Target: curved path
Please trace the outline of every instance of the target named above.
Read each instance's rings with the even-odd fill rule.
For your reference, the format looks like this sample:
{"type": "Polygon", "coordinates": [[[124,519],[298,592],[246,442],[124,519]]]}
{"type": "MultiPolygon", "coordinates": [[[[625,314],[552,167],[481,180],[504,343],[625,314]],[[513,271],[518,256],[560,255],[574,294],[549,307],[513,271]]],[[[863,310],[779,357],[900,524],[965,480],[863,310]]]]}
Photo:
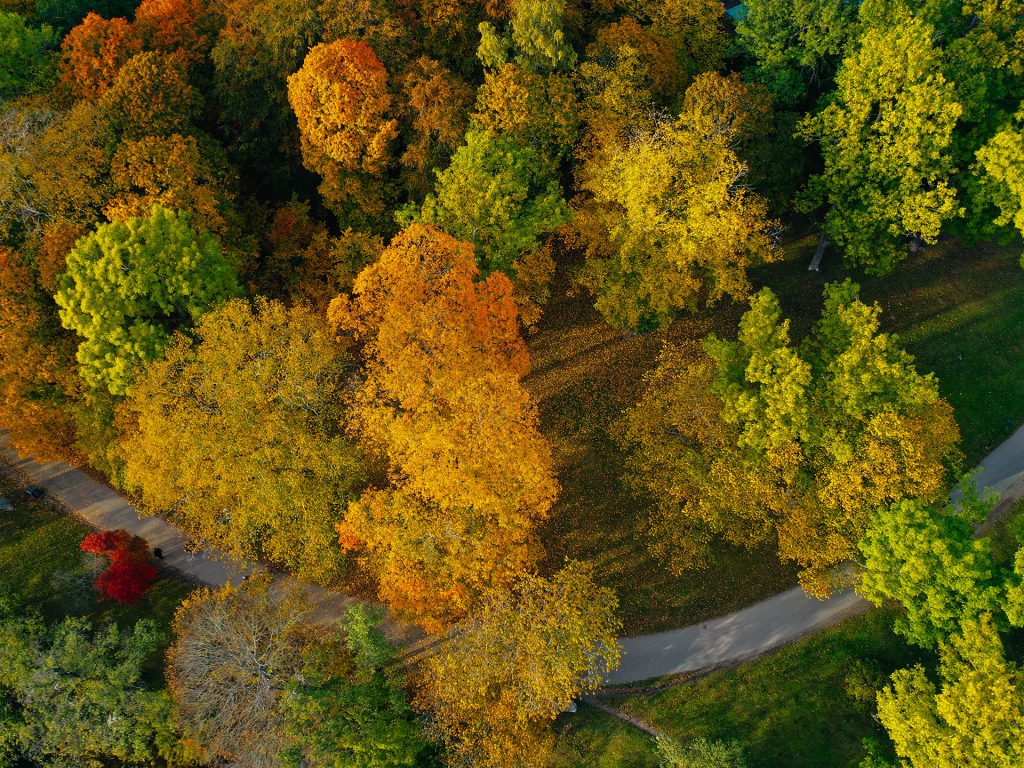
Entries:
{"type": "MultiPolygon", "coordinates": [[[[609,684],[622,684],[734,664],[768,652],[868,608],[868,604],[849,590],[824,601],[810,598],[798,587],[723,617],[678,630],[622,639],[622,665],[606,679],[609,684]]],[[[245,576],[253,566],[229,562],[214,553],[188,553],[181,531],[157,517],[139,518],[135,508],[107,485],[61,462],[42,463],[20,457],[9,445],[7,431],[0,431],[0,455],[44,488],[68,510],[99,528],[128,530],[164,551],[164,563],[199,583],[216,586],[245,576]]],[[[1020,428],[981,463],[977,482],[978,488],[989,488],[1002,494],[1002,499],[990,519],[1024,496],[1024,427],[1020,428]]],[[[335,623],[356,599],[305,584],[314,607],[313,622],[326,626],[335,623]]],[[[416,627],[388,618],[383,629],[393,641],[412,652],[431,643],[416,627]]]]}
{"type": "MultiPolygon", "coordinates": [[[[697,625],[649,635],[621,639],[622,663],[605,681],[610,684],[626,684],[657,677],[696,672],[737,663],[763,654],[870,608],[870,604],[848,589],[824,601],[807,596],[799,586],[778,595],[725,616],[697,625]]],[[[997,491],[1002,496],[986,525],[1024,495],[1024,425],[981,461],[976,479],[977,488],[997,491]]]]}

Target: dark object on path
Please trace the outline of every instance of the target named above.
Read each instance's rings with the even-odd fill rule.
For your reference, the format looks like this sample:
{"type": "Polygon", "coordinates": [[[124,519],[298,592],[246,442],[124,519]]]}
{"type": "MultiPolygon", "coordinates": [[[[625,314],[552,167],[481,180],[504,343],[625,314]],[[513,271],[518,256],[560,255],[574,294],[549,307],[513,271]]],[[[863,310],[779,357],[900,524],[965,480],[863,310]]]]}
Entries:
{"type": "Polygon", "coordinates": [[[153,549],[153,556],[157,559],[163,559],[164,555],[162,549],[158,547],[153,549]]]}
{"type": "Polygon", "coordinates": [[[30,485],[25,488],[25,492],[33,499],[37,500],[42,498],[45,494],[45,490],[41,487],[36,485],[30,485]]]}

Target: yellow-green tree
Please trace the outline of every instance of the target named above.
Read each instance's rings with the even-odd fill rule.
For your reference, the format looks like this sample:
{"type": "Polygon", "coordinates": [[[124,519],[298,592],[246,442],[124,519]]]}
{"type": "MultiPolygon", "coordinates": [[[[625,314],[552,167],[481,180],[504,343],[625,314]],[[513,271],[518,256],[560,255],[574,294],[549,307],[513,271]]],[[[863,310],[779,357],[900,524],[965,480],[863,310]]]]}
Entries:
{"type": "Polygon", "coordinates": [[[710,362],[696,350],[667,353],[662,367],[649,377],[646,395],[624,418],[620,428],[622,443],[633,450],[630,467],[633,482],[660,501],[655,523],[673,534],[666,545],[678,568],[701,563],[707,540],[714,534],[746,546],[774,538],[781,559],[794,561],[802,567],[801,582],[813,594],[828,594],[830,568],[854,557],[871,509],[909,497],[935,502],[945,497],[948,464],[957,458],[958,431],[950,405],[940,397],[934,375],[921,376],[895,338],[879,331],[879,307],[860,302],[856,285],[849,282],[827,285],[822,318],[800,346],[793,346],[776,297],[767,288],[756,294],[742,319],[736,342],[709,337],[704,343],[710,362]]]}
{"type": "Polygon", "coordinates": [[[63,326],[83,337],[77,352],[81,375],[91,387],[106,387],[114,395],[124,394],[141,367],[159,357],[173,330],[194,322],[221,300],[236,294],[239,290],[231,262],[222,251],[218,242],[206,231],[191,228],[189,216],[154,205],[149,215],[103,225],[78,241],[67,258],[67,271],[62,275],[55,298],[63,326]]]}
{"type": "Polygon", "coordinates": [[[354,416],[360,437],[389,464],[391,485],[372,489],[349,506],[339,532],[343,548],[358,551],[377,580],[383,600],[433,630],[463,616],[487,587],[507,585],[534,564],[541,553],[534,527],[545,518],[557,493],[549,447],[539,432],[536,409],[519,380],[529,367],[528,354],[519,333],[519,320],[510,281],[498,271],[480,281],[471,246],[426,225],[412,225],[395,237],[378,260],[357,277],[352,297],[341,296],[330,306],[329,319],[364,342],[365,379],[355,396],[354,416]]]}
{"type": "Polygon", "coordinates": [[[1020,665],[1006,659],[1002,642],[989,616],[965,622],[962,631],[941,646],[938,684],[932,681],[921,666],[895,672],[890,685],[878,694],[878,718],[893,740],[901,768],[1014,768],[1024,763],[1024,741],[1019,737],[1024,728],[1024,690],[1020,665]]]}
{"type": "Polygon", "coordinates": [[[981,183],[984,192],[1000,213],[994,222],[998,226],[1012,225],[1019,233],[1024,234],[1024,126],[1024,109],[1014,119],[998,132],[977,153],[977,159],[983,173],[981,183]]]}
{"type": "Polygon", "coordinates": [[[497,68],[512,60],[524,67],[537,72],[567,71],[572,69],[576,61],[576,53],[566,39],[563,27],[565,0],[516,0],[512,5],[510,28],[507,35],[501,36],[492,24],[486,22],[479,24],[481,38],[478,56],[486,68],[497,68]]]}
{"type": "Polygon", "coordinates": [[[448,168],[437,174],[436,190],[427,196],[418,211],[411,207],[402,211],[398,217],[401,223],[418,222],[435,226],[475,246],[479,266],[486,274],[498,269],[511,277],[516,277],[515,261],[541,247],[543,237],[563,223],[569,214],[560,186],[547,160],[534,148],[520,144],[508,137],[474,129],[467,133],[464,144],[456,151],[448,168]]]}
{"type": "Polygon", "coordinates": [[[550,579],[531,575],[523,577],[510,589],[488,593],[477,610],[424,662],[416,704],[438,725],[447,746],[460,763],[485,768],[538,768],[548,765],[554,739],[549,725],[574,699],[599,687],[604,676],[618,666],[619,652],[616,636],[621,627],[615,616],[617,601],[612,591],[594,584],[588,568],[572,563],[550,579]]]}
{"type": "Polygon", "coordinates": [[[574,225],[588,255],[581,282],[596,296],[595,306],[614,327],[633,329],[666,325],[680,309],[696,309],[701,302],[711,304],[725,296],[743,300],[750,293],[747,268],[774,259],[777,253],[771,237],[775,224],[768,219],[766,202],[741,183],[747,169],[732,150],[742,124],[739,120],[713,122],[704,118],[703,99],[690,99],[677,120],[640,133],[631,139],[615,138],[595,155],[581,171],[581,185],[586,194],[578,201],[574,225]]]}
{"type": "Polygon", "coordinates": [[[904,240],[910,238],[934,244],[944,222],[962,213],[951,180],[956,165],[952,147],[954,131],[962,111],[953,84],[943,75],[943,54],[933,43],[935,32],[931,25],[906,11],[900,4],[896,4],[877,23],[866,24],[854,48],[840,66],[834,99],[822,110],[802,123],[803,136],[820,140],[825,170],[812,181],[804,204],[809,208],[826,203],[825,228],[849,261],[876,275],[890,272],[905,255],[904,240]]]}
{"type": "Polygon", "coordinates": [[[119,412],[128,432],[118,447],[125,463],[125,484],[137,493],[146,511],[166,514],[191,535],[238,556],[264,560],[293,569],[299,575],[328,585],[342,567],[334,529],[347,499],[362,479],[363,471],[352,444],[342,435],[343,389],[352,364],[320,317],[301,307],[287,309],[279,303],[259,300],[252,306],[242,300],[232,300],[202,318],[189,337],[176,335],[162,358],[152,363],[130,392],[119,412]]]}
{"type": "Polygon", "coordinates": [[[859,544],[864,562],[857,591],[877,605],[890,601],[898,602],[905,612],[896,619],[894,630],[919,646],[931,647],[958,631],[963,622],[998,610],[1004,598],[1003,585],[1006,576],[994,563],[991,538],[974,536],[976,526],[987,518],[993,506],[993,499],[981,499],[970,488],[962,500],[950,504],[945,500],[931,506],[910,498],[872,510],[866,534],[859,544]]]}

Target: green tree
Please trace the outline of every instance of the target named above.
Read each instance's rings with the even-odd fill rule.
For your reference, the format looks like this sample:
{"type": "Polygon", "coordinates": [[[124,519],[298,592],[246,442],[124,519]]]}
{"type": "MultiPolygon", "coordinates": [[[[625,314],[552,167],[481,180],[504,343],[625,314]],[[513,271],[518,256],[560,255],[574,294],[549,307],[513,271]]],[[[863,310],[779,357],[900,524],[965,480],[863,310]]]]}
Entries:
{"type": "Polygon", "coordinates": [[[305,655],[301,680],[292,684],[285,705],[285,728],[295,744],[284,753],[285,766],[316,768],[396,768],[417,766],[427,745],[398,679],[383,670],[396,656],[377,626],[383,613],[359,606],[350,609],[340,624],[345,633],[345,674],[340,674],[337,649],[318,649],[305,655]]]}
{"type": "Polygon", "coordinates": [[[164,692],[151,690],[145,683],[144,666],[158,649],[159,635],[152,620],[141,620],[126,632],[113,624],[95,630],[85,619],[69,619],[51,628],[32,616],[15,616],[6,608],[0,610],[0,711],[7,697],[8,719],[0,718],[0,758],[5,745],[33,765],[52,768],[76,765],[106,765],[145,766],[186,764],[186,752],[177,736],[170,712],[170,701],[164,692]]]}
{"type": "Polygon", "coordinates": [[[1004,238],[1012,232],[1001,195],[987,183],[986,172],[994,157],[983,158],[978,153],[986,144],[999,146],[999,151],[1010,151],[1007,162],[1012,163],[1012,149],[994,138],[1002,131],[1009,127],[1024,91],[1024,5],[1019,0],[966,0],[956,3],[944,13],[934,14],[943,20],[942,37],[946,41],[944,55],[946,76],[955,84],[956,93],[963,110],[954,139],[953,151],[958,171],[955,180],[965,208],[963,219],[955,222],[956,230],[973,239],[999,237],[1004,238]]]}
{"type": "Polygon", "coordinates": [[[1024,742],[1019,738],[1024,726],[1024,693],[1019,666],[1005,658],[1003,646],[990,618],[983,616],[965,623],[961,631],[940,647],[939,684],[932,682],[920,666],[895,672],[891,685],[878,694],[878,717],[892,739],[902,768],[1013,768],[1024,763],[1024,742]]]}
{"type": "Polygon", "coordinates": [[[510,56],[523,67],[537,72],[568,71],[575,67],[576,53],[566,39],[562,28],[565,9],[565,0],[516,0],[512,5],[511,31],[508,36],[502,38],[491,23],[485,22],[479,25],[481,40],[477,55],[486,68],[497,69],[509,61],[510,56]]]}
{"type": "Polygon", "coordinates": [[[342,563],[334,530],[347,499],[362,479],[363,469],[353,446],[342,434],[344,387],[352,365],[321,318],[303,307],[287,309],[280,303],[258,299],[252,307],[244,300],[230,300],[202,317],[188,336],[176,334],[161,359],[155,360],[136,381],[119,412],[131,427],[118,448],[124,463],[124,483],[141,497],[145,510],[169,514],[191,534],[240,557],[261,558],[295,570],[299,575],[328,585],[337,576],[342,563]]]}
{"type": "Polygon", "coordinates": [[[619,441],[632,452],[628,465],[630,481],[660,501],[655,519],[657,530],[671,534],[661,544],[676,570],[704,563],[705,543],[715,534],[744,546],[775,539],[780,557],[802,565],[801,582],[808,591],[818,595],[830,592],[830,568],[853,557],[867,524],[870,509],[909,497],[938,502],[946,493],[947,463],[956,459],[959,434],[950,405],[940,397],[934,376],[922,376],[894,337],[880,332],[880,308],[859,301],[855,284],[848,282],[826,285],[823,315],[800,347],[793,345],[776,297],[767,288],[755,295],[741,321],[737,340],[705,339],[706,358],[697,350],[668,351],[659,368],[649,376],[645,396],[618,425],[619,441]]]}
{"type": "Polygon", "coordinates": [[[748,267],[773,260],[778,256],[771,237],[775,224],[767,218],[766,202],[741,183],[747,169],[732,150],[741,122],[705,120],[702,100],[691,99],[677,120],[627,139],[616,139],[594,156],[581,171],[581,185],[587,194],[577,203],[573,227],[586,248],[587,260],[581,281],[596,297],[595,306],[612,326],[625,329],[649,328],[669,323],[679,309],[696,309],[701,301],[711,304],[725,296],[744,299],[751,289],[746,274],[748,267]]]}
{"type": "Polygon", "coordinates": [[[806,96],[826,90],[836,66],[856,28],[857,3],[846,0],[746,0],[747,13],[737,24],[737,39],[740,46],[755,62],[751,73],[754,79],[768,86],[780,104],[798,105],[806,96]]]}
{"type": "Polygon", "coordinates": [[[906,612],[896,620],[895,631],[917,645],[932,647],[957,631],[963,622],[997,610],[1003,598],[1002,587],[1004,576],[993,562],[990,539],[974,539],[975,525],[986,517],[992,506],[992,499],[979,499],[970,491],[966,498],[952,507],[907,499],[883,506],[871,512],[866,535],[859,545],[864,561],[864,570],[858,591],[877,606],[894,599],[906,612]]]}
{"type": "Polygon", "coordinates": [[[483,131],[471,130],[466,134],[466,142],[456,151],[448,168],[438,174],[435,192],[428,195],[419,211],[408,207],[399,214],[399,222],[404,226],[416,222],[433,225],[476,246],[477,261],[484,274],[498,269],[515,276],[514,262],[520,257],[539,248],[542,236],[558,227],[569,216],[558,181],[552,177],[548,164],[535,149],[517,144],[514,140],[483,131]]]}
{"type": "Polygon", "coordinates": [[[56,44],[58,38],[47,24],[37,28],[28,25],[24,16],[8,11],[0,11],[0,99],[11,99],[39,84],[53,68],[53,60],[48,51],[56,44]]]}
{"type": "Polygon", "coordinates": [[[217,302],[240,291],[231,266],[212,235],[192,229],[188,216],[155,206],[149,216],[101,225],[79,241],[68,256],[66,273],[60,278],[56,299],[62,324],[83,338],[77,353],[83,379],[93,387],[106,386],[112,394],[124,394],[140,367],[159,357],[173,330],[194,322],[217,302]]]}
{"type": "Polygon", "coordinates": [[[997,133],[975,155],[983,172],[980,183],[983,191],[999,212],[994,222],[997,226],[1013,225],[1020,234],[1024,235],[1024,109],[1013,120],[997,133]]]}
{"type": "Polygon", "coordinates": [[[816,115],[806,118],[799,129],[805,137],[819,139],[825,170],[812,180],[804,203],[807,208],[826,203],[825,230],[843,248],[846,259],[873,274],[886,274],[902,259],[901,242],[907,237],[934,244],[944,222],[962,213],[951,180],[954,172],[953,133],[962,110],[953,84],[943,74],[944,55],[933,43],[934,27],[895,6],[876,23],[866,25],[853,50],[842,63],[833,100],[816,115]]]}

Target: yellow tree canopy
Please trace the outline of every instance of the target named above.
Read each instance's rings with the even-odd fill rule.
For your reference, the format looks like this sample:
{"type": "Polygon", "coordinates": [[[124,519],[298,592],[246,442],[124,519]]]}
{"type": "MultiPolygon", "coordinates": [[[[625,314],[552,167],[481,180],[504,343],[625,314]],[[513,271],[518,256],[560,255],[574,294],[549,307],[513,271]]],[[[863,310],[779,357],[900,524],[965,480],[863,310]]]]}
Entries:
{"type": "Polygon", "coordinates": [[[329,308],[329,321],[365,341],[366,377],[355,398],[354,417],[361,437],[387,459],[396,491],[374,491],[350,507],[340,531],[344,547],[362,550],[386,597],[394,598],[406,591],[404,585],[382,583],[393,578],[416,580],[420,592],[425,584],[446,584],[444,594],[458,596],[450,602],[429,595],[418,605],[404,605],[431,626],[462,614],[483,586],[509,583],[539,552],[532,529],[546,516],[557,493],[549,446],[539,433],[537,411],[519,380],[529,367],[528,354],[519,333],[519,321],[511,281],[499,272],[479,282],[472,247],[426,225],[412,225],[391,241],[378,262],[365,269],[355,281],[353,297],[338,297],[329,308]]]}
{"type": "Polygon", "coordinates": [[[549,725],[580,694],[592,692],[601,684],[602,677],[619,665],[619,651],[616,636],[621,627],[615,616],[617,601],[613,592],[594,583],[588,568],[573,562],[550,579],[526,575],[512,589],[489,592],[473,616],[459,626],[451,639],[443,642],[436,653],[425,661],[416,704],[432,716],[450,749],[463,764],[484,768],[539,768],[548,765],[553,739],[549,725]]]}
{"type": "Polygon", "coordinates": [[[341,435],[341,393],[350,362],[320,318],[302,307],[292,308],[260,299],[252,307],[243,300],[232,300],[204,316],[193,330],[196,342],[183,335],[175,336],[164,357],[151,364],[132,389],[118,413],[127,433],[120,444],[126,485],[139,495],[146,510],[168,514],[191,535],[238,556],[263,559],[295,570],[299,575],[327,584],[338,575],[342,558],[335,544],[334,525],[339,521],[346,499],[362,479],[362,467],[350,443],[341,435]]]}

